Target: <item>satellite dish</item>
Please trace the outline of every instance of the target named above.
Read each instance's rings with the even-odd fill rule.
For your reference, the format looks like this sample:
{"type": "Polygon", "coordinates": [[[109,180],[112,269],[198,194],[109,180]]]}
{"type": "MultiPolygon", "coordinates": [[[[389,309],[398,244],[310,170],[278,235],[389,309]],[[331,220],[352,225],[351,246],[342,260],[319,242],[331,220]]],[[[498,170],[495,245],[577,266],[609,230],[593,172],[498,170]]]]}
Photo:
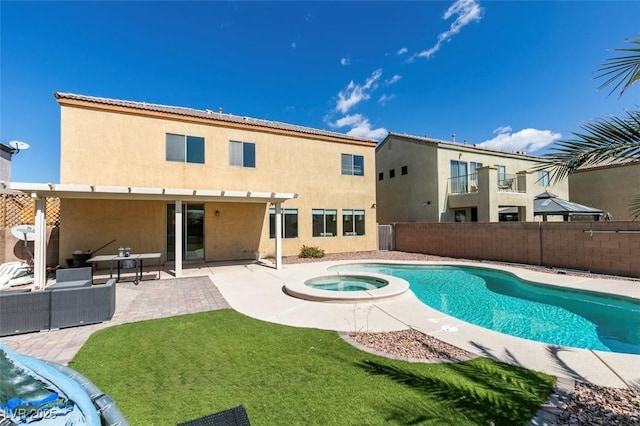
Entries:
{"type": "Polygon", "coordinates": [[[9,142],[9,146],[14,149],[16,154],[21,150],[25,150],[29,148],[30,146],[28,143],[16,140],[14,140],[9,142]]]}
{"type": "Polygon", "coordinates": [[[35,226],[31,225],[19,225],[12,227],[11,232],[14,237],[20,240],[29,241],[35,241],[35,226]]]}

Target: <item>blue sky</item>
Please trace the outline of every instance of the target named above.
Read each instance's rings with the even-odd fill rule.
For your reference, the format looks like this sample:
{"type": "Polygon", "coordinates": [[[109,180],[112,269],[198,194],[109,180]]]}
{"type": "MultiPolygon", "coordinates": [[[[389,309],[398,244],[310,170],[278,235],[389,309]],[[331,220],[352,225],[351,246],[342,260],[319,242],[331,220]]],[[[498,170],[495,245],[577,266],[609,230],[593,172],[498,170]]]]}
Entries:
{"type": "Polygon", "coordinates": [[[90,2],[0,2],[0,143],[21,139],[32,146],[14,157],[11,180],[31,182],[59,182],[60,109],[53,96],[55,91],[213,110],[222,107],[225,112],[346,133],[381,140],[389,131],[449,140],[454,133],[457,140],[513,151],[543,154],[556,139],[567,138],[586,121],[611,114],[619,115],[640,103],[640,87],[631,87],[621,98],[599,89],[595,71],[615,48],[626,47],[626,40],[640,37],[640,1],[539,2],[453,1],[259,2],[232,1],[228,2],[90,2]]]}

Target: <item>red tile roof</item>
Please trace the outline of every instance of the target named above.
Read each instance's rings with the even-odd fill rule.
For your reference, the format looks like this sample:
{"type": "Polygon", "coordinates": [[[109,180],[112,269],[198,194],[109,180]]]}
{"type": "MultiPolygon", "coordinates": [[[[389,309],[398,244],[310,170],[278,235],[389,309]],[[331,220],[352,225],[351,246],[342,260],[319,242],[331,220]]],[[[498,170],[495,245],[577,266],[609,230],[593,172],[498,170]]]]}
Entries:
{"type": "Polygon", "coordinates": [[[322,137],[329,137],[354,142],[370,144],[374,146],[378,143],[375,140],[351,136],[344,134],[268,120],[259,119],[243,116],[238,116],[228,113],[216,112],[209,110],[201,110],[183,107],[162,105],[144,102],[132,101],[82,95],[70,93],[59,92],[55,92],[54,95],[57,100],[72,100],[111,106],[121,107],[135,109],[143,111],[151,111],[210,120],[214,121],[241,124],[256,127],[287,131],[322,137]]]}

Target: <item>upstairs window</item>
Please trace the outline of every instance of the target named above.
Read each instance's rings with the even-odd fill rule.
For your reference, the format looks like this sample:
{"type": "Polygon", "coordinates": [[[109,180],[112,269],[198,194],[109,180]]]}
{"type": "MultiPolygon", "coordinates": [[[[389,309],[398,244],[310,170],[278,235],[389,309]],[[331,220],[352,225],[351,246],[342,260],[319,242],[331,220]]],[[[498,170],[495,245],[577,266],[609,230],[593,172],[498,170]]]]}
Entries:
{"type": "MultiPolygon", "coordinates": [[[[282,222],[281,226],[282,234],[282,238],[298,238],[298,209],[281,209],[281,218],[282,222]]],[[[275,238],[275,208],[270,208],[269,213],[270,229],[269,227],[270,238],[275,238]]]]}
{"type": "Polygon", "coordinates": [[[403,175],[407,175],[408,173],[408,166],[402,166],[401,169],[401,174],[403,175]]]}
{"type": "Polygon", "coordinates": [[[255,147],[255,143],[233,141],[229,141],[229,162],[230,166],[234,166],[254,168],[256,163],[255,147]]]}
{"type": "Polygon", "coordinates": [[[389,178],[394,178],[395,176],[395,169],[391,169],[389,172],[389,178]]]}
{"type": "Polygon", "coordinates": [[[343,217],[343,236],[350,236],[365,235],[365,210],[355,210],[345,209],[342,211],[343,217]]]}
{"type": "Polygon", "coordinates": [[[506,166],[502,165],[497,165],[498,171],[498,182],[501,182],[505,180],[506,178],[506,166]]]}
{"type": "Polygon", "coordinates": [[[379,173],[378,174],[378,180],[380,181],[384,179],[384,174],[385,173],[381,172],[379,173]]]}
{"type": "Polygon", "coordinates": [[[181,162],[204,164],[204,153],[205,139],[202,137],[166,133],[166,161],[181,162]]]}
{"type": "Polygon", "coordinates": [[[337,209],[312,209],[312,227],[313,237],[332,237],[337,235],[337,209]]]}
{"type": "Polygon", "coordinates": [[[540,186],[546,187],[550,186],[550,175],[548,171],[544,170],[539,170],[537,173],[537,179],[538,177],[537,184],[540,186]]]}
{"type": "Polygon", "coordinates": [[[482,168],[484,164],[477,162],[473,162],[473,161],[469,163],[470,167],[470,180],[473,181],[477,181],[477,169],[482,168]]]}
{"type": "Polygon", "coordinates": [[[364,176],[364,157],[360,155],[345,154],[341,154],[341,167],[342,175],[349,175],[364,176]]]}

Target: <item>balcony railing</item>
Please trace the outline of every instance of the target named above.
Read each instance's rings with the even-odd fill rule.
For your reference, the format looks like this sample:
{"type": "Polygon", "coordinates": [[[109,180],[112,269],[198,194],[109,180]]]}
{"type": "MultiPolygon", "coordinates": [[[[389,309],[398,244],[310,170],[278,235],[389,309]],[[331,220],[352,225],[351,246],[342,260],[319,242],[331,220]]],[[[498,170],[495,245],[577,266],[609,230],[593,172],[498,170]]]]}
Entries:
{"type": "MultiPolygon", "coordinates": [[[[473,193],[478,191],[478,174],[472,174],[448,178],[448,192],[452,194],[458,194],[473,193]]],[[[525,177],[516,175],[498,175],[497,188],[498,192],[526,192],[525,177]]]]}
{"type": "Polygon", "coordinates": [[[466,175],[454,177],[448,179],[448,183],[449,193],[455,193],[457,194],[473,192],[477,192],[478,186],[477,178],[477,174],[472,174],[470,175],[466,175]]]}
{"type": "Polygon", "coordinates": [[[524,192],[524,186],[522,191],[519,190],[519,187],[524,185],[519,185],[519,177],[516,175],[498,175],[498,179],[497,184],[499,192],[524,192]]]}

